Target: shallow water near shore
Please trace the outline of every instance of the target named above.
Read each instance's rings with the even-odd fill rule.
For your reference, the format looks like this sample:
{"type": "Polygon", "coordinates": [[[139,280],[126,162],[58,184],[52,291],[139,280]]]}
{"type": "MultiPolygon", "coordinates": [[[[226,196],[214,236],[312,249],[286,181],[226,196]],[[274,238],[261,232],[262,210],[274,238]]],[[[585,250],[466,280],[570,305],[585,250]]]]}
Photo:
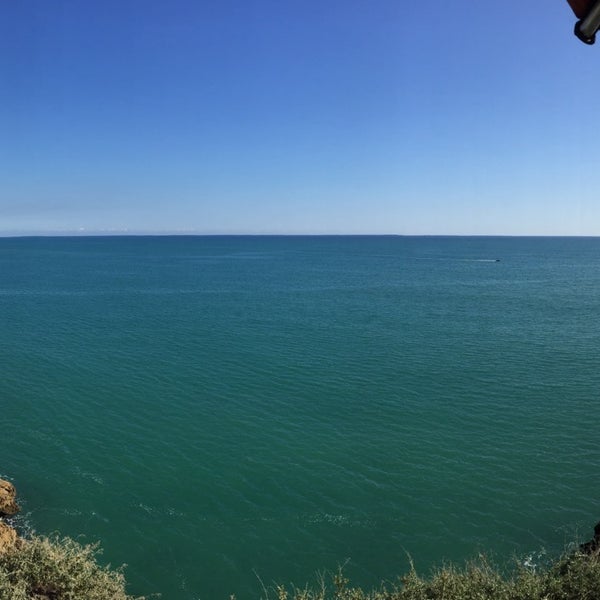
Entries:
{"type": "Polygon", "coordinates": [[[236,237],[0,238],[0,283],[2,438],[1,473],[17,485],[24,510],[17,522],[44,535],[56,531],[87,541],[102,541],[102,562],[125,563],[131,594],[159,592],[168,600],[260,597],[263,584],[313,581],[317,572],[344,564],[354,584],[373,585],[407,570],[409,552],[419,570],[488,550],[501,557],[559,552],[578,533],[587,538],[600,515],[596,478],[600,465],[595,419],[600,385],[600,238],[236,237]]]}

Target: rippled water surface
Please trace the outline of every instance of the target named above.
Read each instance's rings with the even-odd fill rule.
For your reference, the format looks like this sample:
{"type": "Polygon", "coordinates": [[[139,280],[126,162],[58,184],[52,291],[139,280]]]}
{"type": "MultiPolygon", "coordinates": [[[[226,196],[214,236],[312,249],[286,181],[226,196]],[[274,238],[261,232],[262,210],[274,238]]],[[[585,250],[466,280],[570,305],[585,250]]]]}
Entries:
{"type": "Polygon", "coordinates": [[[600,239],[333,237],[0,238],[0,285],[2,444],[0,474],[16,482],[25,509],[18,523],[42,533],[59,532],[102,542],[104,562],[126,563],[131,593],[161,592],[164,600],[258,598],[263,583],[313,580],[316,572],[343,564],[355,584],[372,585],[406,570],[408,552],[423,571],[447,559],[461,560],[486,548],[501,556],[559,551],[578,531],[586,536],[600,516],[598,477],[600,458],[596,420],[600,379],[600,239]]]}

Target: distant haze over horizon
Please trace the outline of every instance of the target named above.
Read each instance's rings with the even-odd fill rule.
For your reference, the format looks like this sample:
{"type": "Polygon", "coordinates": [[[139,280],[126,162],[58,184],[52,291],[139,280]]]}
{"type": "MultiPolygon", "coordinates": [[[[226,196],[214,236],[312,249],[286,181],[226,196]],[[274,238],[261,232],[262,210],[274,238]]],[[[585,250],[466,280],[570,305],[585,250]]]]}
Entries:
{"type": "Polygon", "coordinates": [[[593,134],[593,99],[600,95],[597,71],[600,49],[583,45],[572,34],[574,16],[565,0],[524,4],[515,0],[479,9],[471,2],[400,3],[384,0],[368,4],[360,1],[283,3],[269,1],[198,3],[187,0],[132,2],[74,3],[66,0],[27,0],[0,6],[0,70],[4,94],[0,109],[0,235],[121,235],[125,234],[274,235],[517,235],[600,236],[600,205],[595,178],[600,152],[593,134]]]}

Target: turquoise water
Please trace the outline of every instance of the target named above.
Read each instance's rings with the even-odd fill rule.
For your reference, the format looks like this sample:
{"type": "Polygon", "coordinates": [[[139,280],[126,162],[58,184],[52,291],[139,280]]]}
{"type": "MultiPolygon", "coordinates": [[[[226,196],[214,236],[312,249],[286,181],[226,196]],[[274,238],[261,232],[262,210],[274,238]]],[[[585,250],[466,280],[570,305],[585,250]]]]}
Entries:
{"type": "Polygon", "coordinates": [[[585,537],[599,518],[598,477],[600,461],[596,420],[600,379],[600,239],[348,237],[113,237],[0,239],[0,283],[2,446],[0,472],[18,485],[24,510],[17,523],[43,534],[55,531],[103,543],[103,562],[126,563],[131,593],[161,592],[164,599],[258,598],[263,583],[314,581],[315,573],[344,563],[355,584],[372,585],[406,570],[409,552],[419,569],[489,549],[501,556],[558,552],[578,531],[585,537]]]}

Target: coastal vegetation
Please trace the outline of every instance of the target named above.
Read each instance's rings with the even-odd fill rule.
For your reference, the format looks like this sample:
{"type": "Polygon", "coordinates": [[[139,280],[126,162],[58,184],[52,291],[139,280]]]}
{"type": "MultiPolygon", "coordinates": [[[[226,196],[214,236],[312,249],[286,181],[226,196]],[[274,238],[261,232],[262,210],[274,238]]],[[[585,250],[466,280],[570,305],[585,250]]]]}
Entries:
{"type": "MultiPolygon", "coordinates": [[[[600,562],[597,554],[577,553],[563,556],[544,570],[519,565],[512,574],[506,575],[482,557],[459,568],[452,566],[440,568],[427,577],[421,577],[413,568],[395,584],[389,584],[370,590],[353,587],[341,571],[329,578],[322,578],[318,585],[303,588],[279,586],[272,590],[264,592],[264,600],[595,600],[600,598],[600,562]]],[[[125,592],[125,581],[121,571],[99,566],[96,560],[97,547],[93,545],[82,545],[68,538],[55,538],[35,537],[0,554],[0,600],[135,600],[125,592]]]]}
{"type": "Polygon", "coordinates": [[[280,586],[268,594],[271,600],[598,600],[600,596],[600,561],[597,550],[590,554],[582,552],[568,553],[544,568],[535,568],[518,564],[508,573],[494,565],[483,555],[461,567],[449,565],[435,570],[427,577],[420,576],[413,568],[396,583],[382,584],[379,588],[368,590],[352,586],[341,570],[327,580],[323,577],[317,586],[300,588],[280,586]]]}
{"type": "Polygon", "coordinates": [[[25,539],[18,536],[17,531],[2,519],[16,514],[21,509],[16,501],[16,491],[12,483],[0,479],[0,600],[137,600],[126,593],[124,576],[121,569],[113,569],[99,564],[96,559],[99,550],[97,545],[83,545],[69,538],[30,536],[25,539]]]}
{"type": "MultiPolygon", "coordinates": [[[[517,561],[513,569],[500,569],[483,556],[460,567],[449,565],[442,567],[423,578],[413,567],[395,583],[382,584],[379,588],[368,590],[352,586],[341,569],[329,578],[323,576],[317,585],[311,587],[277,586],[271,590],[263,589],[263,600],[598,600],[600,596],[600,522],[596,527],[593,539],[545,566],[535,566],[517,561]]],[[[69,538],[31,536],[26,539],[18,537],[17,532],[0,518],[0,600],[144,600],[127,594],[125,581],[122,570],[99,565],[97,559],[98,545],[83,545],[69,538]]],[[[0,517],[11,516],[19,510],[15,497],[14,487],[8,482],[0,480],[0,517]]]]}
{"type": "Polygon", "coordinates": [[[135,600],[125,592],[125,580],[120,569],[115,570],[101,566],[96,562],[97,545],[82,545],[68,538],[31,537],[0,554],[0,600],[135,600]]]}

